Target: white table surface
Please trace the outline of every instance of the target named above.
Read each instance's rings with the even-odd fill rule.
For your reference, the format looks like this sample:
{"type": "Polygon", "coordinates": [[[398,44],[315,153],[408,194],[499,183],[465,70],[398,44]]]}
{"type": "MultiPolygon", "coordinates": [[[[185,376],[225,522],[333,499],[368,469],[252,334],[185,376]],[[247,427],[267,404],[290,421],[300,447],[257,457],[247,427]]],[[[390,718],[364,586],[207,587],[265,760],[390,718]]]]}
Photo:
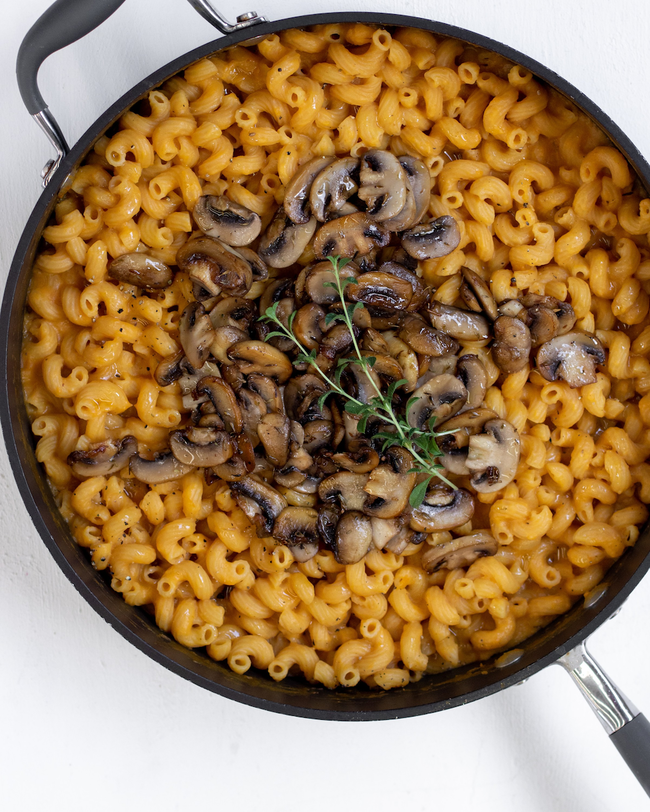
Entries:
{"type": "MultiPolygon", "coordinates": [[[[480,810],[484,812],[633,812],[650,808],[647,799],[566,675],[559,668],[551,667],[523,684],[474,704],[432,716],[389,722],[357,724],[329,723],[285,717],[246,707],[202,690],[163,669],[122,639],[85,603],[55,565],[30,522],[17,491],[3,448],[0,454],[0,805],[7,810],[182,810],[227,808],[319,812],[323,810],[480,810]]],[[[636,0],[511,0],[394,0],[332,1],[322,5],[313,0],[256,0],[256,10],[272,19],[316,11],[353,8],[429,16],[488,35],[535,57],[579,87],[615,120],[645,154],[650,156],[650,49],[648,45],[650,5],[636,0]]],[[[110,103],[158,66],[215,37],[213,29],[182,0],[129,0],[101,29],[49,59],[41,73],[41,90],[71,143],[110,103]]],[[[40,169],[52,151],[21,105],[14,78],[15,54],[23,35],[51,0],[0,0],[0,75],[4,76],[0,122],[0,271],[3,281],[22,228],[40,193],[40,169]]],[[[646,577],[617,616],[592,637],[592,651],[638,706],[650,713],[650,580],[646,577]]],[[[234,4],[230,18],[250,7],[234,4]]]]}

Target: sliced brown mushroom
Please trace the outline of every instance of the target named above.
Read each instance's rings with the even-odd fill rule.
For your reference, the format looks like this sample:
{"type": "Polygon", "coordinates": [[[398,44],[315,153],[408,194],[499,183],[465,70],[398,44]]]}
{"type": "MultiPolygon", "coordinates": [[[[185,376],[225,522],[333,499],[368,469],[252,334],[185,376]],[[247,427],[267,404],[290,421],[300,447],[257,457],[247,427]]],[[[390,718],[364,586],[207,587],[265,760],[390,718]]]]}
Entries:
{"type": "Polygon", "coordinates": [[[461,380],[453,375],[446,373],[432,378],[413,392],[412,399],[406,414],[407,422],[413,427],[422,430],[433,427],[430,421],[434,417],[436,426],[458,412],[467,402],[468,392],[461,380]]]}
{"type": "Polygon", "coordinates": [[[509,299],[501,302],[498,306],[498,314],[501,316],[505,316],[515,318],[519,318],[525,321],[526,314],[524,305],[522,303],[519,299],[509,299]]]}
{"type": "Polygon", "coordinates": [[[258,432],[259,425],[263,417],[267,412],[266,403],[260,395],[245,387],[238,389],[237,395],[243,420],[243,428],[244,432],[250,439],[253,445],[257,445],[260,439],[258,432]]]}
{"type": "Polygon", "coordinates": [[[188,358],[183,358],[180,363],[182,374],[178,381],[182,397],[183,409],[191,410],[209,400],[206,394],[201,395],[197,394],[196,389],[197,385],[204,377],[211,376],[219,377],[219,368],[213,361],[207,361],[198,368],[194,368],[189,362],[188,358]]]}
{"type": "MultiPolygon", "coordinates": [[[[259,300],[259,313],[265,315],[269,308],[274,306],[275,316],[288,329],[290,316],[295,310],[295,299],[293,293],[293,286],[291,278],[279,278],[271,281],[267,284],[259,300]]],[[[272,323],[266,320],[256,322],[255,329],[258,337],[269,342],[283,352],[291,352],[295,346],[292,340],[284,336],[276,335],[267,340],[267,336],[272,330],[272,323]]]]}
{"type": "Polygon", "coordinates": [[[333,426],[331,420],[321,419],[310,421],[304,424],[304,448],[310,455],[323,447],[330,444],[332,437],[333,426]]]}
{"type": "Polygon", "coordinates": [[[295,547],[309,545],[318,545],[320,539],[318,531],[318,512],[313,508],[289,506],[282,510],[275,520],[272,533],[274,537],[293,549],[295,547]]]}
{"type": "Polygon", "coordinates": [[[203,233],[211,237],[218,239],[231,246],[246,246],[255,240],[260,233],[262,224],[259,215],[223,195],[203,195],[198,200],[193,211],[193,218],[203,233]]]}
{"type": "Polygon", "coordinates": [[[400,311],[407,310],[414,292],[410,282],[390,274],[377,271],[363,274],[358,277],[355,284],[350,284],[345,291],[351,301],[362,302],[366,305],[379,307],[383,309],[400,311]]]}
{"type": "Polygon", "coordinates": [[[168,265],[141,252],[131,252],[115,258],[108,265],[107,275],[112,279],[142,288],[155,290],[168,287],[173,279],[173,272],[168,265]]]}
{"type": "Polygon", "coordinates": [[[402,377],[408,381],[404,386],[404,391],[408,392],[412,392],[416,387],[419,376],[419,364],[417,354],[403,340],[392,333],[385,334],[391,357],[394,357],[402,371],[402,377]]]}
{"type": "Polygon", "coordinates": [[[252,301],[243,297],[227,296],[219,301],[210,311],[210,319],[214,328],[217,329],[221,327],[235,327],[246,332],[258,317],[258,309],[252,301]]]}
{"type": "Polygon", "coordinates": [[[304,164],[293,176],[285,189],[284,210],[291,221],[297,224],[303,224],[308,222],[310,218],[310,195],[313,182],[321,172],[333,162],[332,157],[316,157],[304,164]]]}
{"type": "Polygon", "coordinates": [[[257,373],[253,373],[248,376],[247,383],[248,389],[256,393],[264,400],[268,412],[273,412],[284,413],[284,403],[282,394],[278,385],[271,377],[257,373]]]}
{"type": "Polygon", "coordinates": [[[358,184],[359,158],[346,157],[335,161],[322,171],[318,175],[312,182],[310,193],[310,204],[313,215],[321,222],[352,213],[356,211],[356,207],[347,200],[358,191],[358,184]]]}
{"type": "Polygon", "coordinates": [[[407,186],[406,173],[395,155],[385,150],[371,149],[362,156],[360,167],[360,184],[358,196],[368,207],[367,216],[372,220],[379,222],[386,221],[397,216],[405,206],[407,199],[407,186]]]}
{"type": "Polygon", "coordinates": [[[429,488],[421,505],[413,509],[409,521],[412,530],[430,533],[452,529],[461,526],[472,518],[475,508],[474,500],[468,491],[461,489],[453,490],[446,485],[440,484],[429,488]]]}
{"type": "Polygon", "coordinates": [[[569,303],[558,301],[555,310],[558,320],[559,326],[558,331],[558,335],[562,336],[571,331],[575,325],[576,319],[575,311],[569,303]]]}
{"type": "Polygon", "coordinates": [[[458,357],[454,355],[448,355],[437,357],[430,357],[427,369],[424,373],[418,380],[418,384],[422,385],[432,377],[445,373],[455,374],[458,362],[458,357]]]}
{"type": "Polygon", "coordinates": [[[492,346],[492,357],[499,369],[506,374],[514,373],[524,368],[529,360],[531,345],[531,338],[529,329],[520,319],[508,316],[500,316],[494,323],[494,342],[492,346]]]}
{"type": "Polygon", "coordinates": [[[417,271],[418,263],[417,259],[410,256],[401,245],[395,249],[391,257],[391,261],[399,264],[411,271],[417,271]]]}
{"type": "Polygon", "coordinates": [[[445,332],[433,328],[426,324],[420,317],[408,316],[404,322],[398,334],[400,339],[402,340],[417,353],[434,357],[452,356],[459,350],[459,343],[445,332]]]}
{"type": "Polygon", "coordinates": [[[311,373],[294,377],[287,383],[284,392],[284,399],[287,413],[292,420],[303,421],[325,417],[323,411],[317,408],[319,397],[327,391],[327,387],[321,377],[311,373]]]}
{"type": "Polygon", "coordinates": [[[445,215],[430,222],[415,226],[401,235],[402,245],[409,255],[418,260],[423,260],[439,258],[447,255],[457,248],[460,241],[460,231],[456,221],[451,215],[445,215]]]}
{"type": "Polygon", "coordinates": [[[559,322],[557,317],[553,311],[544,305],[537,304],[527,308],[526,319],[526,323],[529,329],[532,347],[537,347],[553,338],[558,334],[559,328],[559,322]]]}
{"type": "Polygon", "coordinates": [[[256,526],[258,537],[270,536],[277,518],[288,505],[285,497],[269,485],[254,476],[248,476],[233,483],[230,487],[240,508],[256,526]]]}
{"type": "Polygon", "coordinates": [[[316,364],[322,369],[329,369],[338,355],[345,352],[351,347],[353,340],[352,335],[346,324],[335,324],[327,333],[323,338],[319,346],[319,351],[316,364]]]}
{"type": "Polygon", "coordinates": [[[251,269],[253,282],[262,281],[268,278],[269,274],[268,268],[264,261],[260,258],[258,254],[250,248],[245,246],[241,246],[237,248],[237,254],[241,256],[250,266],[251,269]]]}
{"type": "Polygon", "coordinates": [[[373,398],[377,396],[377,390],[381,388],[381,382],[377,374],[373,369],[366,366],[362,367],[358,364],[348,364],[345,374],[346,382],[351,382],[352,388],[351,392],[356,399],[365,404],[369,403],[373,398]]]}
{"type": "MultiPolygon", "coordinates": [[[[419,223],[426,213],[430,204],[431,186],[431,178],[429,170],[423,162],[411,156],[405,155],[399,158],[399,162],[404,170],[415,201],[415,215],[411,225],[419,223]]],[[[400,262],[399,257],[392,257],[396,262],[400,262]]]]}
{"type": "Polygon", "coordinates": [[[214,376],[207,376],[202,378],[196,388],[197,395],[203,394],[207,395],[228,432],[238,434],[242,431],[243,425],[242,413],[235,394],[231,386],[222,379],[214,376]]]}
{"type": "Polygon", "coordinates": [[[605,353],[602,343],[594,336],[580,331],[575,331],[555,338],[541,346],[537,354],[537,365],[540,373],[546,380],[553,381],[560,379],[565,381],[572,389],[597,382],[596,367],[605,363],[605,353]]]}
{"type": "Polygon", "coordinates": [[[333,548],[335,558],[341,564],[349,565],[361,561],[368,551],[372,543],[372,528],[370,518],[357,510],[349,510],[342,515],[337,524],[333,548]]]}
{"type": "Polygon", "coordinates": [[[189,240],[177,251],[176,262],[180,269],[188,274],[190,278],[201,286],[213,296],[217,296],[224,290],[233,295],[244,295],[250,289],[252,282],[252,270],[250,265],[238,252],[210,236],[202,235],[189,240]]]}
{"type": "Polygon", "coordinates": [[[249,339],[248,333],[236,327],[220,327],[215,330],[213,340],[210,349],[211,354],[225,367],[229,367],[233,362],[228,355],[228,350],[235,344],[249,339]]]}
{"type": "Polygon", "coordinates": [[[134,436],[128,435],[121,440],[106,440],[95,444],[85,451],[77,450],[68,455],[67,461],[76,477],[108,476],[116,473],[126,466],[133,455],[137,453],[137,442],[134,436]]]}
{"type": "Polygon", "coordinates": [[[428,312],[433,327],[446,333],[456,339],[464,341],[486,341],[490,336],[490,331],[487,319],[482,315],[451,306],[444,305],[438,302],[433,302],[429,305],[428,312]]]}
{"type": "Polygon", "coordinates": [[[421,561],[422,566],[428,573],[432,573],[444,567],[450,570],[468,566],[481,557],[494,555],[498,550],[498,543],[488,531],[481,531],[454,539],[430,547],[423,555],[421,561]]]}
{"type": "Polygon", "coordinates": [[[180,378],[183,374],[183,370],[181,363],[184,357],[184,353],[180,351],[172,356],[162,359],[157,366],[154,372],[154,378],[158,384],[162,387],[168,386],[180,378]]]}
{"type": "Polygon", "coordinates": [[[283,383],[290,378],[293,368],[290,360],[284,353],[271,345],[259,340],[249,340],[235,343],[228,349],[227,354],[229,358],[235,361],[240,371],[244,374],[259,373],[277,379],[279,383],[283,383]]]}
{"type": "Polygon", "coordinates": [[[569,303],[560,301],[553,297],[529,293],[520,300],[526,309],[525,321],[530,330],[532,346],[536,347],[552,339],[558,335],[567,334],[574,326],[576,319],[573,308],[569,303]]]}
{"type": "Polygon", "coordinates": [[[293,265],[299,258],[311,240],[317,227],[317,220],[313,217],[309,218],[306,223],[295,224],[287,215],[283,207],[279,207],[273,220],[261,237],[258,253],[261,259],[268,265],[274,268],[284,268],[293,265]]]}
{"type": "Polygon", "coordinates": [[[428,291],[417,274],[400,264],[394,261],[382,263],[378,269],[379,272],[389,274],[407,282],[411,285],[412,294],[410,302],[407,309],[410,311],[415,311],[419,309],[426,303],[428,296],[428,291]]]}
{"type": "Polygon", "coordinates": [[[406,519],[404,516],[389,519],[385,519],[374,517],[371,518],[372,538],[374,546],[379,550],[383,550],[386,546],[393,539],[400,534],[404,527],[406,519]]]}
{"type": "Polygon", "coordinates": [[[291,423],[290,446],[290,454],[285,471],[296,470],[303,472],[307,471],[313,466],[313,459],[303,446],[305,438],[304,430],[301,424],[292,419],[291,423]]]}
{"type": "Polygon", "coordinates": [[[414,459],[410,452],[400,446],[392,446],[385,454],[385,462],[376,467],[370,474],[363,490],[368,495],[362,510],[368,515],[380,518],[393,518],[399,515],[405,510],[416,480],[416,474],[411,472],[414,466],[414,459]]]}
{"type": "Polygon", "coordinates": [[[361,343],[361,349],[373,354],[374,355],[390,355],[390,349],[384,337],[376,330],[370,327],[364,331],[361,343]]]}
{"type": "Polygon", "coordinates": [[[317,525],[320,538],[323,543],[329,548],[333,550],[335,542],[336,527],[340,514],[339,509],[331,505],[321,505],[318,509],[318,516],[317,525]]]}
{"type": "Polygon", "coordinates": [[[362,441],[352,441],[349,446],[347,451],[334,454],[332,460],[342,468],[355,473],[367,473],[376,468],[379,463],[379,457],[378,452],[362,441]]]}
{"type": "Polygon", "coordinates": [[[277,413],[271,413],[263,415],[257,427],[257,432],[269,461],[277,468],[282,468],[286,465],[289,453],[290,433],[291,428],[289,418],[285,415],[277,413]]]}
{"type": "Polygon", "coordinates": [[[466,411],[464,410],[435,428],[445,435],[438,438],[438,445],[443,454],[440,460],[445,469],[454,474],[461,476],[469,476],[470,472],[466,465],[470,437],[481,432],[485,424],[490,420],[497,418],[496,412],[485,408],[478,408],[466,411]]]}
{"type": "Polygon", "coordinates": [[[465,464],[472,475],[470,482],[477,492],[491,493],[502,489],[514,479],[520,459],[521,443],[517,430],[507,421],[497,418],[488,421],[484,424],[482,433],[469,436],[468,452],[465,464]]]}
{"type": "MultiPolygon", "coordinates": [[[[375,358],[372,368],[374,373],[386,384],[390,385],[395,382],[403,379],[403,373],[401,367],[396,360],[388,355],[376,354],[369,352],[362,352],[362,357],[375,358]]],[[[404,385],[400,385],[400,389],[404,385]]]]}
{"type": "Polygon", "coordinates": [[[318,305],[312,302],[303,306],[297,311],[292,324],[292,329],[294,334],[300,343],[309,350],[318,349],[323,339],[325,331],[325,311],[318,305]]]}
{"type": "Polygon", "coordinates": [[[322,480],[318,489],[319,496],[322,501],[327,503],[334,502],[340,504],[344,510],[361,510],[367,497],[364,487],[368,479],[368,475],[347,471],[341,471],[322,480]]]}
{"type": "Polygon", "coordinates": [[[464,410],[475,409],[481,406],[486,395],[488,382],[487,373],[485,367],[479,358],[473,354],[462,355],[458,361],[455,374],[462,382],[467,390],[468,394],[466,404],[461,408],[464,410]]]}
{"type": "MultiPolygon", "coordinates": [[[[299,302],[310,301],[320,305],[331,305],[340,301],[338,291],[330,286],[334,284],[335,278],[331,261],[320,261],[312,265],[306,267],[298,276],[295,282],[295,293],[299,302]]],[[[348,263],[345,267],[345,277],[358,277],[359,271],[355,263],[348,263]]]]}
{"type": "Polygon", "coordinates": [[[290,548],[295,561],[299,563],[305,563],[313,558],[319,551],[319,544],[315,542],[295,545],[290,548]]]}
{"type": "Polygon", "coordinates": [[[382,226],[389,231],[394,233],[402,231],[411,227],[417,222],[416,217],[416,204],[414,196],[407,178],[406,183],[406,198],[405,203],[401,211],[396,215],[387,219],[382,220],[382,226]]]}
{"type": "Polygon", "coordinates": [[[344,258],[353,258],[356,254],[363,255],[368,253],[374,248],[387,246],[390,240],[390,233],[378,223],[373,222],[366,213],[356,212],[325,223],[317,233],[313,245],[314,254],[318,258],[323,259],[329,256],[338,256],[344,258]]]}
{"type": "Polygon", "coordinates": [[[191,427],[186,429],[174,431],[170,434],[169,440],[170,448],[175,458],[181,463],[187,466],[198,467],[212,467],[226,462],[234,453],[233,443],[228,433],[213,428],[197,427],[191,427]]]}
{"type": "Polygon", "coordinates": [[[130,462],[130,471],[135,478],[147,484],[159,484],[178,479],[193,470],[193,466],[181,463],[170,450],[155,455],[153,459],[146,459],[137,455],[132,456],[130,462]]]}
{"type": "Polygon", "coordinates": [[[397,555],[401,555],[409,544],[420,545],[426,538],[426,533],[416,532],[406,525],[396,536],[387,543],[385,549],[397,555]]]}
{"type": "Polygon", "coordinates": [[[200,302],[192,302],[186,306],[180,320],[180,341],[189,363],[196,369],[201,367],[210,355],[210,347],[215,337],[215,333],[209,316],[200,302]]]}
{"type": "Polygon", "coordinates": [[[229,482],[234,482],[239,481],[250,474],[255,470],[257,461],[251,441],[246,435],[242,434],[233,439],[235,450],[233,456],[220,465],[214,466],[211,470],[212,475],[219,479],[229,482]]]}
{"type": "Polygon", "coordinates": [[[476,273],[467,267],[463,267],[462,270],[463,281],[460,289],[460,295],[464,302],[470,310],[477,312],[483,311],[491,321],[495,321],[499,314],[496,302],[486,282],[476,273]]]}

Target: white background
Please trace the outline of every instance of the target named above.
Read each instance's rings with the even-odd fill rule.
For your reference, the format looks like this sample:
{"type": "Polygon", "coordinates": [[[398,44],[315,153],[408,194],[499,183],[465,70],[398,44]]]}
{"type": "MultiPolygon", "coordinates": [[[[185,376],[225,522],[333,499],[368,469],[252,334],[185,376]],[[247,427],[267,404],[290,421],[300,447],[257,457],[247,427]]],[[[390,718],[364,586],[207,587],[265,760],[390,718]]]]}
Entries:
{"type": "MultiPolygon", "coordinates": [[[[223,808],[281,810],[432,810],[436,808],[488,812],[633,812],[650,808],[650,804],[566,675],[555,666],[522,685],[469,706],[426,717],[382,723],[326,723],[279,716],[242,706],[197,688],[144,657],[100,619],[59,572],[30,523],[15,486],[3,448],[0,465],[0,804],[7,810],[182,810],[223,808]]],[[[650,156],[650,90],[649,5],[639,0],[489,0],[371,0],[320,4],[312,0],[255,0],[256,10],[272,19],[316,11],[361,9],[429,16],[480,32],[532,55],[585,92],[621,126],[646,156],[650,156]]],[[[160,65],[215,37],[215,31],[182,0],[128,0],[102,28],[47,61],[40,78],[42,91],[71,144],[113,100],[160,65]]],[[[0,271],[3,281],[23,226],[40,193],[40,169],[52,151],[21,105],[14,79],[15,54],[22,37],[51,0],[0,0],[0,74],[3,78],[0,123],[0,271]]],[[[646,577],[618,616],[593,636],[591,650],[637,705],[650,713],[650,581],[646,577]]],[[[250,7],[229,4],[231,18],[250,7]]]]}

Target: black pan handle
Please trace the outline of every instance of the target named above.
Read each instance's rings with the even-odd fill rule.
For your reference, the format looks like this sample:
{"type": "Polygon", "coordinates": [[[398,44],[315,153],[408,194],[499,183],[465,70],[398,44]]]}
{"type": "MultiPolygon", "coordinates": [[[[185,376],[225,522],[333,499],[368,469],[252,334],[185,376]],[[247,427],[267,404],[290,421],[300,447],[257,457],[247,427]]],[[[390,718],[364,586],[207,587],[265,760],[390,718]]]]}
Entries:
{"type": "Polygon", "coordinates": [[[73,43],[92,31],[107,19],[123,4],[124,0],[58,0],[47,9],[26,34],[18,53],[16,68],[18,84],[22,99],[30,114],[34,116],[45,110],[47,106],[38,88],[37,77],[40,66],[49,55],[73,43]]]}
{"type": "Polygon", "coordinates": [[[558,664],[562,665],[572,678],[609,735],[610,739],[626,762],[644,790],[650,797],[650,723],[625,696],[588,652],[584,642],[560,658],[558,664]]]}
{"type": "Polygon", "coordinates": [[[64,136],[56,120],[51,114],[40,92],[38,85],[38,73],[42,63],[49,55],[74,42],[93,30],[108,18],[123,4],[124,0],[56,0],[27,32],[18,52],[16,70],[18,86],[25,106],[52,143],[57,152],[56,159],[48,161],[42,173],[44,187],[69,150],[64,136]]]}
{"type": "MultiPolygon", "coordinates": [[[[123,4],[125,0],[57,0],[43,14],[26,34],[18,52],[16,67],[17,80],[21,96],[27,109],[48,137],[57,152],[57,159],[49,160],[42,172],[43,186],[47,184],[69,150],[64,136],[56,120],[52,115],[41,94],[38,85],[38,72],[45,59],[53,53],[85,36],[106,20],[123,4]]],[[[190,4],[207,20],[223,33],[230,33],[266,21],[254,12],[247,12],[239,16],[235,25],[229,24],[212,6],[209,0],[189,0],[190,4]]]]}
{"type": "Polygon", "coordinates": [[[625,724],[618,730],[611,734],[610,738],[630,768],[645,791],[650,797],[650,724],[645,716],[640,713],[630,721],[625,724]]]}

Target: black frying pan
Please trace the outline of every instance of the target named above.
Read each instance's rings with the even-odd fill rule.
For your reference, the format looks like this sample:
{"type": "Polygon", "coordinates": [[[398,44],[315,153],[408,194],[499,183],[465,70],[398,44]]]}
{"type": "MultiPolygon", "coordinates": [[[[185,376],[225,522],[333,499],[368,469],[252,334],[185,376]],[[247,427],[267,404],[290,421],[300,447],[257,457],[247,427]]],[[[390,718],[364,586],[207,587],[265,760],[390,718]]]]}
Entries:
{"type": "Polygon", "coordinates": [[[499,53],[525,67],[566,95],[607,132],[650,190],[650,167],[627,137],[596,105],[556,74],[530,58],[502,44],[463,29],[418,18],[387,14],[335,13],[306,16],[269,23],[253,14],[240,16],[232,27],[203,0],[188,0],[210,22],[226,35],[178,58],[139,83],[100,116],[70,151],[37,88],[37,72],[45,57],[85,35],[110,16],[125,0],[58,0],[27,33],[19,52],[17,66],[18,84],[26,106],[57,149],[57,158],[47,164],[43,174],[45,189],[25,227],[8,276],[0,319],[0,373],[8,383],[0,398],[0,413],[6,445],[17,485],[34,524],[58,565],[95,610],[129,641],[166,668],[207,689],[241,702],[275,712],[320,719],[357,721],[399,718],[433,712],[473,701],[523,681],[551,663],[561,663],[570,673],[645,790],[650,794],[650,724],[621,694],[583,647],[586,638],[617,610],[650,567],[650,527],[646,526],[635,546],[627,551],[606,574],[601,588],[519,646],[522,655],[505,665],[497,658],[423,679],[404,688],[382,693],[357,688],[331,692],[289,678],[278,684],[259,672],[240,676],[202,654],[184,648],[160,631],[146,613],[126,605],[101,573],[94,571],[82,549],[76,544],[55,505],[44,472],[34,457],[34,441],[23,402],[20,370],[22,323],[30,272],[39,239],[68,175],[80,164],[96,140],[137,100],[191,63],[224,48],[255,37],[289,28],[336,22],[365,22],[393,26],[413,26],[462,40],[499,53]]]}

